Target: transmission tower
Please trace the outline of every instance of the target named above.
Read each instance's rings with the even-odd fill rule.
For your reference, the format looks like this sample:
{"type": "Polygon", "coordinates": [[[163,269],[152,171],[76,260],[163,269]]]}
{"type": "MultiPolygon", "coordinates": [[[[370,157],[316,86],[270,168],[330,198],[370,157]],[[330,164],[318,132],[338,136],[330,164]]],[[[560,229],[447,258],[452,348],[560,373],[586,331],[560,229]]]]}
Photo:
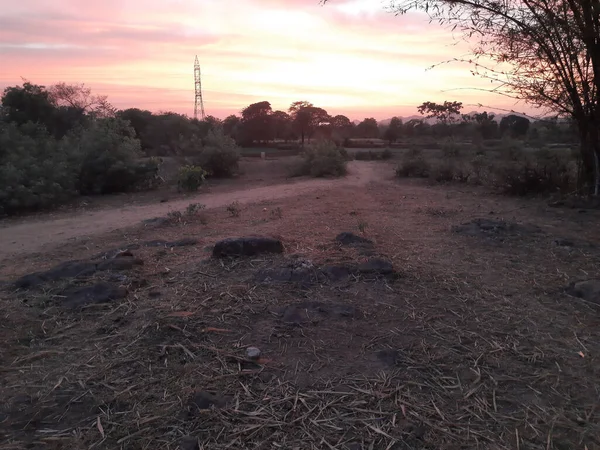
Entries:
{"type": "Polygon", "coordinates": [[[201,81],[201,77],[200,66],[197,55],[196,56],[194,66],[195,90],[195,97],[194,118],[198,119],[198,108],[200,107],[201,116],[203,121],[205,118],[205,114],[202,96],[201,81]]]}

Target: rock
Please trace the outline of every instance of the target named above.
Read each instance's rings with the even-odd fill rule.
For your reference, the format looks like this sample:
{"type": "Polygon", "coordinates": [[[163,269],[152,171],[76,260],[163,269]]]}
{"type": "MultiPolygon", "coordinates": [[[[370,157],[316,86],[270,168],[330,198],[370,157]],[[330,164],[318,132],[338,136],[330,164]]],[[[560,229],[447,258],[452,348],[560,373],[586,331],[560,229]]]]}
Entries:
{"type": "Polygon", "coordinates": [[[156,217],[154,218],[142,220],[143,225],[156,226],[162,226],[168,224],[169,224],[170,220],[166,217],[156,217]]]}
{"type": "Polygon", "coordinates": [[[542,230],[536,225],[511,223],[500,220],[496,220],[480,218],[467,223],[452,227],[453,232],[470,236],[492,236],[515,235],[525,235],[538,233],[542,230]]]}
{"type": "Polygon", "coordinates": [[[399,358],[399,351],[392,349],[385,349],[377,352],[376,356],[378,360],[382,362],[386,365],[390,367],[395,366],[399,358]]]}
{"type": "Polygon", "coordinates": [[[247,358],[253,360],[257,360],[260,358],[261,352],[257,347],[248,347],[246,350],[246,354],[247,358]]]}
{"type": "Polygon", "coordinates": [[[182,450],[200,450],[200,448],[199,443],[197,438],[192,436],[185,436],[180,440],[179,449],[182,450]]]}
{"type": "Polygon", "coordinates": [[[386,260],[379,258],[372,258],[359,264],[358,271],[363,274],[369,274],[388,275],[393,273],[394,271],[392,263],[386,260]]]}
{"type": "Polygon", "coordinates": [[[167,243],[168,248],[169,247],[176,247],[193,246],[197,244],[199,240],[192,238],[187,237],[189,238],[184,238],[179,240],[167,243]]]}
{"type": "Polygon", "coordinates": [[[69,307],[74,308],[92,304],[106,303],[126,297],[127,293],[127,289],[105,282],[101,282],[91,286],[87,286],[82,288],[71,288],[64,292],[65,297],[63,304],[69,307]]]}
{"type": "Polygon", "coordinates": [[[143,260],[137,258],[129,257],[122,257],[108,260],[101,262],[97,265],[97,271],[106,271],[110,270],[113,271],[128,270],[132,268],[137,265],[143,265],[143,260]]]}
{"type": "Polygon", "coordinates": [[[554,244],[558,246],[565,247],[574,247],[575,245],[576,244],[572,241],[567,239],[556,239],[555,241],[554,239],[554,244]]]}
{"type": "Polygon", "coordinates": [[[14,282],[16,288],[26,289],[38,286],[48,281],[56,281],[67,278],[74,278],[93,275],[97,270],[96,264],[91,262],[85,261],[76,260],[64,262],[46,272],[38,272],[23,276],[14,282]]]}
{"type": "Polygon", "coordinates": [[[264,253],[283,253],[283,246],[280,240],[264,237],[244,237],[242,238],[235,238],[227,239],[217,242],[213,249],[213,257],[219,258],[224,257],[252,256],[264,253]]]}
{"type": "Polygon", "coordinates": [[[350,232],[342,232],[336,236],[335,240],[343,245],[366,244],[370,245],[374,243],[370,240],[365,238],[354,234],[350,232]]]}
{"type": "Polygon", "coordinates": [[[206,410],[212,407],[221,408],[225,406],[226,402],[224,398],[215,394],[205,391],[198,391],[192,395],[189,404],[191,412],[195,410],[206,410]]]}
{"type": "Polygon", "coordinates": [[[328,279],[331,281],[340,281],[348,279],[355,272],[355,268],[348,265],[329,265],[321,268],[320,272],[328,279]]]}
{"type": "Polygon", "coordinates": [[[301,302],[299,303],[286,306],[278,312],[282,315],[282,322],[288,325],[293,325],[297,326],[308,323],[315,322],[319,322],[326,319],[336,319],[359,318],[359,313],[356,308],[350,305],[341,303],[335,304],[331,304],[320,302],[301,302]]]}
{"type": "Polygon", "coordinates": [[[566,289],[567,293],[576,297],[581,298],[587,301],[598,304],[600,305],[600,280],[595,279],[576,282],[572,282],[566,289]]]}

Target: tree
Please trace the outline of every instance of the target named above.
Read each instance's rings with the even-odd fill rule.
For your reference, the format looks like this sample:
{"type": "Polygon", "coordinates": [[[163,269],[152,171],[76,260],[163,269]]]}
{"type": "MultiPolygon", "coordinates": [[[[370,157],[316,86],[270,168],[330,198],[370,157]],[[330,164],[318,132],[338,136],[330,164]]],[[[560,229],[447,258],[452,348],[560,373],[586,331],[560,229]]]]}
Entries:
{"type": "MultiPolygon", "coordinates": [[[[145,131],[148,126],[150,126],[153,120],[153,115],[151,111],[145,110],[141,110],[137,108],[130,108],[128,109],[119,111],[116,113],[117,117],[130,122],[130,124],[135,131],[136,136],[139,140],[145,131]]],[[[142,143],[142,147],[144,147],[144,143],[142,143]]]]}
{"type": "Polygon", "coordinates": [[[238,140],[240,130],[241,122],[241,118],[235,115],[230,115],[223,120],[223,131],[226,136],[230,136],[232,138],[236,141],[238,140]]]}
{"type": "Polygon", "coordinates": [[[366,118],[356,126],[354,133],[355,137],[362,138],[379,138],[379,130],[377,121],[373,118],[366,118]]]}
{"type": "Polygon", "coordinates": [[[485,111],[482,113],[477,113],[471,116],[469,115],[464,115],[463,119],[466,124],[471,123],[475,125],[475,130],[480,134],[483,139],[491,139],[497,136],[498,130],[498,124],[495,120],[495,114],[489,114],[485,111]]]}
{"type": "Polygon", "coordinates": [[[48,91],[51,101],[57,106],[62,106],[80,109],[85,113],[97,117],[114,117],[116,110],[108,101],[107,96],[93,95],[91,89],[83,83],[79,84],[68,84],[61,82],[50,87],[48,91]]]}
{"type": "Polygon", "coordinates": [[[292,120],[289,114],[283,111],[275,111],[272,115],[272,120],[273,132],[275,139],[285,140],[286,141],[291,138],[293,134],[292,125],[292,120]]]}
{"type": "Polygon", "coordinates": [[[336,143],[341,144],[352,136],[354,128],[354,124],[350,120],[349,118],[343,115],[337,115],[330,118],[330,122],[332,129],[332,138],[336,143]]]}
{"type": "Polygon", "coordinates": [[[49,94],[44,86],[33,84],[25,80],[22,86],[7,87],[3,92],[2,101],[3,119],[8,123],[13,122],[20,125],[30,122],[44,124],[49,131],[55,112],[55,107],[49,94]]]}
{"type": "Polygon", "coordinates": [[[316,107],[311,103],[306,101],[299,101],[291,104],[289,111],[294,127],[301,137],[301,142],[304,146],[305,137],[308,137],[309,141],[318,127],[324,124],[329,124],[330,119],[328,113],[324,109],[316,107]]]}
{"type": "Polygon", "coordinates": [[[271,104],[267,101],[263,101],[257,103],[251,104],[242,111],[242,120],[241,118],[243,140],[248,142],[261,141],[267,141],[271,139],[273,135],[272,130],[272,126],[271,115],[272,111],[271,104]]]}
{"type": "Polygon", "coordinates": [[[583,168],[582,179],[592,187],[592,192],[597,196],[600,192],[600,41],[600,3],[595,0],[392,0],[391,11],[400,15],[412,10],[421,10],[428,14],[431,20],[461,31],[464,38],[473,42],[472,57],[460,60],[472,64],[474,74],[488,79],[496,85],[490,90],[573,119],[577,124],[580,140],[580,150],[583,168]]]}
{"type": "Polygon", "coordinates": [[[441,123],[445,125],[449,125],[457,122],[460,116],[460,112],[463,107],[461,102],[452,101],[454,102],[445,101],[442,105],[437,103],[428,101],[419,106],[418,110],[420,114],[424,115],[429,119],[434,118],[441,123]]]}
{"type": "Polygon", "coordinates": [[[388,127],[384,133],[384,138],[391,144],[395,142],[401,135],[402,128],[403,124],[401,119],[397,117],[393,117],[390,122],[388,127]]]}
{"type": "Polygon", "coordinates": [[[509,132],[511,136],[516,138],[521,136],[521,138],[526,136],[530,125],[530,120],[524,117],[519,116],[515,115],[509,115],[502,118],[499,125],[500,133],[503,134],[509,132]]]}

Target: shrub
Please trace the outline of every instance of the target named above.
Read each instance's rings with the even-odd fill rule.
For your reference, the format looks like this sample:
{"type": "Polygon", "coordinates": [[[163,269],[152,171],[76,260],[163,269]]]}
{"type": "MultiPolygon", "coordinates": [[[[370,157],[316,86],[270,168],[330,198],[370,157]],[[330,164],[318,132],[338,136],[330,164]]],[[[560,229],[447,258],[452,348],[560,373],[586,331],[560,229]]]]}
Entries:
{"type": "Polygon", "coordinates": [[[546,194],[558,192],[567,192],[574,188],[576,177],[576,170],[574,162],[555,154],[547,155],[543,157],[539,154],[517,162],[513,161],[506,164],[495,167],[494,172],[496,185],[507,195],[513,195],[522,196],[536,194],[546,194]]]}
{"type": "Polygon", "coordinates": [[[191,192],[197,191],[204,182],[207,172],[199,166],[191,165],[187,165],[180,168],[178,172],[178,189],[186,191],[191,192]]]}
{"type": "Polygon", "coordinates": [[[194,159],[195,164],[206,170],[209,176],[218,177],[229,177],[233,175],[237,172],[240,155],[240,149],[232,138],[225,135],[221,129],[217,128],[216,130],[210,131],[206,140],[206,144],[194,159]]]}
{"type": "Polygon", "coordinates": [[[459,145],[453,140],[449,140],[445,142],[444,142],[442,146],[442,153],[444,157],[449,158],[455,158],[459,157],[461,153],[461,149],[459,145]]]}
{"type": "Polygon", "coordinates": [[[371,152],[362,151],[358,151],[354,153],[354,158],[357,160],[370,160],[372,159],[372,155],[371,152]]]}
{"type": "Polygon", "coordinates": [[[499,150],[501,158],[512,161],[518,161],[524,158],[525,154],[525,150],[521,141],[506,137],[502,139],[499,150]]]}
{"type": "Polygon", "coordinates": [[[381,154],[381,159],[386,160],[388,160],[392,158],[394,156],[389,148],[386,148],[381,154]]]}
{"type": "Polygon", "coordinates": [[[403,161],[396,169],[396,176],[401,177],[415,177],[428,178],[431,168],[429,163],[425,159],[421,157],[415,158],[408,158],[403,161]]]}
{"type": "Polygon", "coordinates": [[[303,175],[309,175],[315,177],[334,176],[338,177],[347,174],[347,161],[339,149],[331,142],[325,141],[321,141],[307,148],[303,156],[303,160],[301,165],[298,169],[299,173],[303,175]]]}
{"type": "Polygon", "coordinates": [[[454,180],[455,176],[456,167],[453,162],[448,160],[444,160],[443,162],[432,167],[429,173],[429,177],[432,181],[441,182],[450,182],[454,180]]]}
{"type": "Polygon", "coordinates": [[[142,163],[138,161],[142,154],[139,141],[134,137],[134,131],[124,120],[111,118],[94,121],[90,127],[82,129],[64,139],[63,144],[77,149],[77,153],[81,160],[78,188],[81,194],[104,194],[129,191],[139,189],[140,185],[157,176],[158,168],[156,161],[152,160],[142,163]]]}
{"type": "Polygon", "coordinates": [[[21,126],[0,122],[0,214],[12,214],[20,211],[41,209],[55,206],[68,200],[77,194],[78,160],[68,147],[60,146],[58,142],[50,136],[44,127],[36,124],[29,123],[21,126]]]}

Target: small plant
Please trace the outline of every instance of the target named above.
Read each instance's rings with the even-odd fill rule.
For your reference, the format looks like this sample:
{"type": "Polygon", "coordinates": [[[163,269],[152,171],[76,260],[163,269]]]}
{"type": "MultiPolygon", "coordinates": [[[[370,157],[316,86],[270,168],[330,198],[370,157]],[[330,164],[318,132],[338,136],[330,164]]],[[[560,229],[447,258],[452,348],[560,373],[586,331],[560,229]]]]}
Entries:
{"type": "Polygon", "coordinates": [[[196,203],[190,203],[186,208],[186,215],[191,216],[195,215],[206,207],[204,204],[196,203]]]}
{"type": "Polygon", "coordinates": [[[183,218],[183,214],[179,211],[171,211],[167,213],[167,217],[171,223],[181,223],[183,218]]]}
{"type": "Polygon", "coordinates": [[[369,225],[365,222],[359,222],[358,224],[358,228],[360,232],[364,234],[365,233],[368,226],[369,225]]]}
{"type": "Polygon", "coordinates": [[[430,170],[429,175],[430,180],[435,181],[440,183],[445,182],[450,182],[454,180],[456,169],[455,164],[448,160],[446,160],[441,163],[435,166],[430,170]]]}
{"type": "Polygon", "coordinates": [[[271,217],[274,219],[281,219],[282,217],[282,211],[280,207],[278,207],[272,210],[271,211],[271,217]]]}
{"type": "Polygon", "coordinates": [[[227,206],[227,210],[233,218],[234,217],[239,217],[241,212],[240,204],[236,201],[227,206]]]}
{"type": "Polygon", "coordinates": [[[442,146],[442,153],[444,157],[449,158],[456,158],[460,156],[461,150],[460,146],[453,140],[447,140],[442,146]]]}
{"type": "Polygon", "coordinates": [[[178,188],[180,191],[183,190],[188,192],[192,192],[197,191],[204,182],[207,172],[199,166],[191,165],[187,165],[180,168],[178,174],[178,188]]]}
{"type": "Polygon", "coordinates": [[[388,160],[392,158],[394,156],[389,148],[386,148],[381,154],[381,159],[384,160],[388,160]]]}
{"type": "Polygon", "coordinates": [[[309,175],[315,177],[333,176],[338,177],[346,175],[347,171],[347,160],[333,142],[327,141],[321,141],[309,147],[305,152],[303,156],[303,160],[301,165],[294,174],[309,175]]]}

